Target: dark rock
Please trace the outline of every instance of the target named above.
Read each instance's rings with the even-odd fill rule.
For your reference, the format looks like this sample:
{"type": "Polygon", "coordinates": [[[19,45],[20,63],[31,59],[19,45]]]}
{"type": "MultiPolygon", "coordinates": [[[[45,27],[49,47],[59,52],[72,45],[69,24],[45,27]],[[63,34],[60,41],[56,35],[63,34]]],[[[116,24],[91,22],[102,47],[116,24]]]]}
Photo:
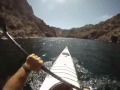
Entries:
{"type": "Polygon", "coordinates": [[[111,37],[111,41],[115,43],[119,42],[118,41],[118,36],[116,35],[112,35],[111,37]]]}
{"type": "Polygon", "coordinates": [[[0,27],[1,29],[5,29],[6,27],[6,22],[4,18],[2,17],[0,17],[0,27]]]}

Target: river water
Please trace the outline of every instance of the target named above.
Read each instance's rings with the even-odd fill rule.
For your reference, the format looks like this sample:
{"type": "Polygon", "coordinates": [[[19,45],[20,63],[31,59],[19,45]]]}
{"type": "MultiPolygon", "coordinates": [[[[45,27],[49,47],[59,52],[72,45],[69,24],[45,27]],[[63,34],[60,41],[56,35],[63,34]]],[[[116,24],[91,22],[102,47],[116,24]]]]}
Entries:
{"type": "MultiPolygon", "coordinates": [[[[120,90],[120,44],[105,42],[88,40],[71,38],[38,38],[34,39],[18,39],[17,41],[24,49],[30,53],[34,53],[41,57],[45,62],[45,65],[49,68],[50,68],[61,52],[65,47],[66,46],[68,46],[70,52],[74,62],[78,76],[80,85],[83,86],[92,87],[93,89],[94,90],[120,90]]],[[[18,50],[17,51],[16,47],[7,40],[0,40],[0,84],[3,85],[6,79],[7,80],[13,73],[17,72],[16,71],[22,64],[25,60],[26,57],[18,50]]],[[[37,90],[41,85],[46,75],[47,74],[42,71],[38,73],[32,72],[29,77],[26,83],[29,83],[31,88],[35,90],[37,90]]]]}

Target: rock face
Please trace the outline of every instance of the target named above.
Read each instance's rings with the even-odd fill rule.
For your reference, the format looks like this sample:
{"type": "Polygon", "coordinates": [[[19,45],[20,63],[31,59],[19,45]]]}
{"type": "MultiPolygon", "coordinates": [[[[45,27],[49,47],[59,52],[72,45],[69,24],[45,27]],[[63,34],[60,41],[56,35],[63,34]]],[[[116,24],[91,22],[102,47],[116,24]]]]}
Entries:
{"type": "Polygon", "coordinates": [[[117,14],[117,15],[103,22],[98,23],[100,24],[93,25],[89,24],[91,25],[85,25],[84,27],[78,28],[72,28],[72,29],[68,31],[69,30],[63,31],[61,35],[64,37],[69,37],[78,38],[89,39],[107,41],[117,42],[118,40],[120,43],[120,14],[117,14]],[[112,37],[115,36],[114,38],[112,37]]]}
{"type": "MultiPolygon", "coordinates": [[[[9,33],[14,37],[17,38],[35,37],[54,37],[56,36],[56,32],[50,27],[43,22],[44,21],[40,19],[35,16],[31,7],[28,3],[27,0],[0,0],[0,17],[4,18],[6,20],[8,28],[9,33]]],[[[2,22],[1,19],[0,22],[2,22]]]]}
{"type": "MultiPolygon", "coordinates": [[[[77,28],[73,28],[69,30],[63,30],[59,28],[54,27],[50,27],[50,26],[45,24],[44,21],[35,16],[31,7],[28,3],[27,0],[0,0],[0,17],[2,17],[6,20],[8,28],[9,33],[14,37],[17,38],[24,38],[29,37],[27,38],[34,37],[66,37],[78,38],[98,40],[107,41],[117,42],[120,41],[119,36],[120,38],[120,14],[117,15],[103,22],[98,23],[100,24],[92,25],[93,24],[86,25],[83,27],[77,28]],[[117,36],[117,39],[113,38],[113,36],[117,36]]],[[[2,20],[0,20],[0,23],[2,23],[2,20]]]]}

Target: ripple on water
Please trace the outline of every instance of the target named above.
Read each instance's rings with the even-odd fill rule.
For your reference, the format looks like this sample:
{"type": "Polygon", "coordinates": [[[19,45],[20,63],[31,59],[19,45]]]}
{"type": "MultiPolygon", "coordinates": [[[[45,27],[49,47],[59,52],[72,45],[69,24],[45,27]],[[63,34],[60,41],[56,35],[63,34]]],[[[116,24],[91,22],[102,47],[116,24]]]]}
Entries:
{"type": "MultiPolygon", "coordinates": [[[[120,90],[120,82],[119,82],[116,80],[115,79],[113,80],[110,79],[109,76],[105,75],[99,76],[95,75],[97,76],[93,76],[93,74],[86,69],[80,65],[79,66],[78,61],[75,57],[73,61],[74,61],[74,62],[77,73],[78,73],[79,83],[81,87],[88,87],[92,89],[90,90],[120,90]]],[[[31,73],[26,83],[29,83],[32,89],[35,90],[39,90],[39,89],[42,84],[42,83],[44,80],[47,74],[43,71],[38,72],[40,73],[33,72],[31,73]]],[[[44,63],[47,68],[50,69],[50,68],[57,57],[54,57],[52,61],[48,61],[44,63]]]]}

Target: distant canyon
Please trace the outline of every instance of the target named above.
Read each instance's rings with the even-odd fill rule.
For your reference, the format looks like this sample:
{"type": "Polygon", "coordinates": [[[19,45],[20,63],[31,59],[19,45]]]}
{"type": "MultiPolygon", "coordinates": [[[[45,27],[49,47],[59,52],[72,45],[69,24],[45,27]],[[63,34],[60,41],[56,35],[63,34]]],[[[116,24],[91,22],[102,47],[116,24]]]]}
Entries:
{"type": "MultiPolygon", "coordinates": [[[[72,28],[68,30],[62,29],[56,27],[52,27],[48,25],[41,19],[35,16],[33,12],[32,7],[28,4],[27,0],[0,0],[0,18],[4,18],[4,20],[6,20],[9,33],[15,38],[28,38],[49,37],[63,37],[72,38],[89,39],[96,40],[118,42],[120,41],[120,14],[118,14],[107,20],[99,23],[95,25],[90,24],[79,28],[72,28]]],[[[1,23],[4,21],[0,20],[0,24],[1,23]]]]}

